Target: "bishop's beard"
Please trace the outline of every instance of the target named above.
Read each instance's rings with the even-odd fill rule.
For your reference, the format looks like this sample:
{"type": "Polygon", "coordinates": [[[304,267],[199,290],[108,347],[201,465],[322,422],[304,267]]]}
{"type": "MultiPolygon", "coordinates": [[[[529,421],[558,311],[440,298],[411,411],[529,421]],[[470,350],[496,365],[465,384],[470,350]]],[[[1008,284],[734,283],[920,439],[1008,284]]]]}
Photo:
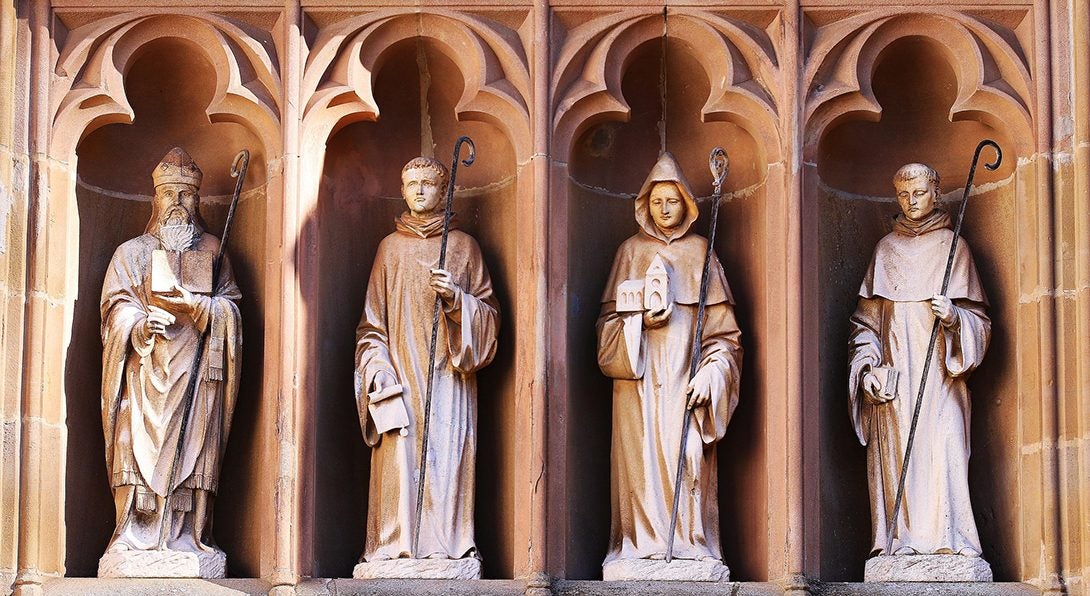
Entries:
{"type": "Polygon", "coordinates": [[[193,223],[192,217],[184,207],[174,206],[167,210],[160,219],[158,233],[157,235],[164,250],[173,251],[182,251],[189,250],[193,245],[197,235],[197,230],[193,223]]]}

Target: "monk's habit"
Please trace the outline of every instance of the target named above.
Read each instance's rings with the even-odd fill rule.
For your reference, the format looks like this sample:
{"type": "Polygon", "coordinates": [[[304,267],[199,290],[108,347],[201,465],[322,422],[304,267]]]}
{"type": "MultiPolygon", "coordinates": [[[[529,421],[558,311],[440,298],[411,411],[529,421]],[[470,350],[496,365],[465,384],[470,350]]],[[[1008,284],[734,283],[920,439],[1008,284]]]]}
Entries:
{"type": "Polygon", "coordinates": [[[930,305],[931,297],[940,292],[953,233],[948,215],[939,209],[918,223],[899,215],[892,231],[879,242],[859,293],[859,301],[851,322],[849,378],[850,412],[857,438],[866,447],[873,534],[872,554],[956,554],[980,556],[981,548],[970,502],[968,482],[970,399],[966,378],[983,360],[990,334],[990,321],[985,312],[986,301],[968,245],[960,238],[946,296],[953,301],[957,321],[950,327],[941,325],[930,367],[892,547],[887,553],[886,538],[934,318],[930,305]],[[897,371],[895,398],[878,406],[867,402],[860,384],[865,373],[875,366],[891,367],[897,371]]]}
{"type": "MultiPolygon", "coordinates": [[[[669,536],[674,486],[686,404],[692,342],[696,327],[700,282],[708,240],[688,231],[698,216],[697,204],[673,157],[663,153],[634,201],[636,218],[641,230],[624,242],[618,250],[602,300],[602,309],[597,324],[599,367],[613,382],[611,466],[611,529],[605,564],[626,559],[659,559],[665,557],[669,536]],[[642,279],[657,255],[666,266],[674,307],[666,325],[652,329],[643,328],[643,312],[617,312],[617,285],[626,280],[642,279]],[[654,222],[649,210],[649,195],[656,182],[675,182],[684,198],[687,216],[671,237],[665,235],[654,222]]],[[[731,295],[721,263],[712,255],[706,313],[697,375],[706,375],[711,381],[711,403],[694,409],[684,454],[684,469],[674,550],[675,558],[708,561],[722,561],[719,533],[716,444],[723,436],[738,399],[742,348],[731,295]]]]}
{"type": "Polygon", "coordinates": [[[419,217],[407,212],[395,219],[396,231],[380,242],[368,285],[363,314],[357,330],[356,369],[356,395],[364,437],[372,452],[364,562],[407,557],[460,558],[477,555],[474,539],[474,503],[477,415],[475,372],[489,363],[495,355],[499,322],[498,306],[478,244],[472,237],[457,229],[450,230],[446,267],[461,290],[450,305],[443,305],[439,323],[430,420],[428,459],[418,553],[410,552],[416,513],[417,485],[422,447],[428,359],[436,294],[429,285],[430,270],[438,265],[443,216],[419,217]],[[368,412],[368,391],[378,374],[386,373],[403,386],[402,399],[408,415],[407,437],[396,431],[379,434],[368,412]]]}

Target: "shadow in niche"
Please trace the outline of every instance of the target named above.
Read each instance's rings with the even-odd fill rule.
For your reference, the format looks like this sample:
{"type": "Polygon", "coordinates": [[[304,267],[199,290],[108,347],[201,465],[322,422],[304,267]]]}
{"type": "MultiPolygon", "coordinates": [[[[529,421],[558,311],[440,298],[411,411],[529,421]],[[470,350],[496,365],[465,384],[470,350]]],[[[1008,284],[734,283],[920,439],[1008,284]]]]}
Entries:
{"type": "Polygon", "coordinates": [[[509,141],[493,126],[477,122],[458,122],[453,111],[465,85],[457,67],[434,42],[410,40],[392,47],[382,68],[375,74],[375,96],[381,111],[379,121],[349,124],[328,140],[317,209],[307,217],[306,232],[315,241],[317,269],[313,273],[301,272],[304,287],[316,287],[317,295],[307,297],[308,318],[316,326],[317,346],[315,422],[317,462],[314,483],[314,577],[349,577],[364,548],[371,457],[361,435],[353,388],[355,335],[378,242],[394,231],[393,219],[407,209],[400,195],[400,169],[413,157],[430,152],[449,167],[454,140],[464,133],[474,138],[478,159],[471,168],[460,167],[454,208],[460,228],[479,242],[501,309],[499,348],[493,362],[478,374],[478,408],[476,480],[476,542],[484,560],[483,574],[486,579],[513,578],[515,565],[513,494],[516,466],[509,454],[515,449],[514,399],[515,241],[515,156],[509,141]],[[421,77],[404,75],[419,72],[419,62],[427,66],[427,125],[421,126],[421,77]]]}
{"type": "MultiPolygon", "coordinates": [[[[628,123],[608,122],[591,127],[576,140],[570,157],[571,179],[568,186],[568,336],[567,479],[569,497],[567,524],[568,579],[601,579],[601,564],[609,544],[612,383],[598,368],[595,324],[601,308],[601,296],[617,249],[625,239],[638,231],[632,201],[659,154],[661,41],[654,40],[636,49],[622,78],[622,93],[632,109],[628,123]]],[[[708,153],[716,144],[727,148],[732,167],[723,192],[749,189],[721,205],[715,249],[732,289],[745,352],[739,405],[719,449],[719,508],[723,553],[733,580],[758,581],[768,578],[768,528],[767,457],[764,433],[767,404],[763,380],[768,373],[762,360],[764,315],[759,303],[764,288],[764,179],[766,168],[755,140],[737,125],[723,122],[701,122],[700,113],[711,89],[695,48],[671,38],[668,59],[667,147],[678,160],[697,196],[711,195],[708,153]]],[[[706,213],[693,226],[691,231],[706,237],[708,223],[706,213]]],[[[711,207],[708,201],[700,202],[702,213],[711,207]]]]}
{"type": "MultiPolygon", "coordinates": [[[[113,530],[115,512],[106,470],[100,405],[102,354],[99,302],[105,272],[117,246],[142,234],[151,214],[152,169],[175,144],[187,148],[204,173],[201,211],[211,233],[220,235],[226,215],[226,200],[209,201],[206,197],[230,194],[234,185],[228,173],[234,153],[246,146],[253,154],[245,188],[252,189],[265,178],[262,145],[242,125],[231,123],[210,124],[204,112],[214,93],[215,71],[188,42],[172,38],[151,43],[125,75],[126,94],[136,114],[133,125],[111,124],[89,133],[78,148],[76,201],[79,215],[79,272],[71,341],[66,359],[65,382],[68,433],[65,507],[66,541],[65,562],[68,576],[93,576],[113,530]],[[184,81],[169,73],[187,72],[184,81]]],[[[245,338],[241,387],[225,458],[215,513],[215,536],[228,555],[229,575],[259,577],[260,537],[255,534],[262,511],[257,504],[260,436],[256,429],[263,365],[263,302],[264,192],[250,192],[240,203],[229,251],[243,298],[240,304],[245,338]]]]}
{"type": "MultiPolygon", "coordinates": [[[[1016,264],[1010,247],[1015,245],[1014,147],[1002,133],[976,121],[950,122],[948,115],[957,94],[957,80],[945,47],[922,37],[906,37],[891,44],[877,57],[872,89],[883,109],[879,123],[848,117],[825,134],[818,147],[818,187],[814,198],[818,224],[817,263],[820,289],[820,350],[821,534],[821,578],[826,581],[860,581],[872,541],[865,452],[856,439],[847,408],[848,321],[856,306],[858,290],[877,242],[892,229],[892,217],[900,212],[893,196],[892,176],[900,166],[913,161],[928,163],[939,171],[945,193],[963,188],[975,145],[983,138],[994,138],[1005,150],[1003,166],[995,173],[978,168],[975,184],[997,183],[996,188],[971,197],[961,236],[969,243],[989,300],[994,332],[986,359],[969,381],[973,399],[972,440],[974,453],[970,463],[970,489],[984,553],[998,582],[1017,579],[1017,544],[1009,529],[1016,527],[1016,383],[1013,365],[1017,299],[1016,264]]],[[[960,189],[948,205],[952,211],[960,204],[960,189]]]]}

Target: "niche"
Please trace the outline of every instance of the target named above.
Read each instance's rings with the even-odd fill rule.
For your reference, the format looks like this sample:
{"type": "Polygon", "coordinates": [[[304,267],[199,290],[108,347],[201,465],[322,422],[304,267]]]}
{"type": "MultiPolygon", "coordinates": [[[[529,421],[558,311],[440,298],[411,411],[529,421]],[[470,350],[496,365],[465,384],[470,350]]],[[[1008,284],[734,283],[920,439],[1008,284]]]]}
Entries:
{"type": "Polygon", "coordinates": [[[240,390],[225,456],[214,514],[214,538],[228,554],[229,576],[260,577],[260,528],[270,512],[260,506],[261,478],[273,476],[275,470],[263,468],[258,423],[264,364],[263,336],[265,293],[265,158],[261,141],[241,123],[210,123],[205,111],[215,92],[215,71],[198,46],[181,38],[163,38],[148,43],[130,64],[125,75],[125,92],[135,113],[133,125],[109,124],[89,133],[78,146],[76,196],[80,223],[78,249],[79,273],[71,342],[66,362],[65,377],[68,434],[66,476],[66,574],[93,577],[114,528],[115,513],[105,462],[100,402],[102,354],[99,299],[107,266],[118,245],[143,233],[151,214],[152,170],[172,146],[182,146],[192,155],[204,174],[201,190],[201,213],[210,233],[221,236],[235,182],[229,174],[233,158],[244,147],[251,151],[250,167],[234,220],[228,251],[243,298],[240,304],[244,336],[240,390]]]}
{"type": "Polygon", "coordinates": [[[459,227],[474,237],[481,247],[501,309],[499,345],[495,360],[477,375],[476,543],[484,561],[484,579],[513,578],[517,551],[513,538],[515,519],[513,507],[517,467],[512,456],[515,450],[515,320],[518,307],[515,298],[516,161],[512,144],[500,130],[490,124],[458,120],[455,108],[464,88],[464,76],[449,55],[454,50],[430,38],[412,38],[389,46],[372,81],[380,115],[377,121],[352,123],[335,132],[327,143],[317,207],[310,216],[317,243],[317,295],[307,297],[308,319],[315,325],[318,347],[312,374],[316,374],[317,397],[314,407],[315,444],[313,577],[349,577],[364,548],[371,450],[363,443],[353,390],[355,337],[376,249],[381,239],[394,231],[394,218],[407,209],[400,192],[402,166],[418,155],[432,156],[450,167],[453,145],[460,135],[469,135],[475,142],[478,157],[472,167],[459,166],[454,206],[459,227]]]}
{"type": "Polygon", "coordinates": [[[708,152],[717,145],[727,149],[731,170],[724,184],[715,248],[733,292],[744,352],[740,402],[723,441],[719,443],[719,505],[723,554],[734,581],[760,581],[768,578],[768,458],[764,439],[768,409],[763,382],[770,372],[763,361],[765,314],[760,307],[764,293],[766,170],[763,148],[737,124],[701,121],[700,113],[712,90],[698,50],[683,40],[670,37],[663,68],[663,40],[657,39],[640,44],[623,62],[622,93],[631,110],[628,122],[608,121],[592,125],[576,138],[568,161],[567,204],[568,289],[566,380],[568,401],[561,434],[566,455],[564,509],[568,579],[600,579],[610,531],[610,473],[612,382],[598,369],[595,325],[614,256],[622,241],[637,232],[633,199],[659,155],[661,126],[665,126],[667,149],[677,158],[704,212],[690,232],[707,236],[712,180],[708,167],[708,152]],[[665,70],[666,114],[663,118],[662,85],[665,70]]]}
{"type": "Polygon", "coordinates": [[[993,335],[985,362],[971,377],[972,407],[970,489],[984,557],[991,564],[996,581],[1018,580],[1018,510],[1018,400],[1015,370],[1015,331],[1017,324],[1016,164],[1020,156],[1006,133],[974,120],[951,120],[950,113],[957,95],[956,55],[931,38],[915,36],[898,39],[880,53],[873,66],[873,93],[883,109],[879,121],[860,113],[848,114],[835,122],[818,142],[817,182],[806,182],[808,208],[817,227],[816,242],[804,257],[817,272],[819,370],[820,516],[821,578],[826,581],[861,581],[872,541],[865,452],[852,431],[847,405],[848,322],[857,302],[857,293],[877,241],[892,229],[892,218],[899,213],[891,179],[900,165],[920,161],[937,169],[946,198],[941,205],[957,213],[973,152],[980,139],[993,138],[1004,148],[1003,165],[994,173],[982,167],[995,156],[987,149],[982,155],[961,233],[971,248],[989,301],[993,335]]]}

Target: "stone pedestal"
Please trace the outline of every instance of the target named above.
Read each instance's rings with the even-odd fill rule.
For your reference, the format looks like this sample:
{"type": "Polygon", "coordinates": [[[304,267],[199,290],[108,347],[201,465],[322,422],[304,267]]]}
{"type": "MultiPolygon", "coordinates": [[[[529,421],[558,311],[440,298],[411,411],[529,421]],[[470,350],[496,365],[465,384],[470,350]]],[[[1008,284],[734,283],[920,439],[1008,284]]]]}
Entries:
{"type": "Polygon", "coordinates": [[[608,581],[634,581],[638,580],[724,582],[729,581],[729,568],[720,562],[715,560],[707,561],[686,560],[676,559],[669,563],[664,560],[638,559],[624,559],[603,564],[603,580],[608,581]]]}
{"type": "Polygon", "coordinates": [[[864,582],[992,582],[993,578],[990,566],[983,558],[958,555],[905,555],[901,556],[874,556],[866,562],[864,582]]]}
{"type": "Polygon", "coordinates": [[[448,579],[471,580],[481,579],[481,563],[479,559],[471,557],[457,559],[416,559],[406,558],[358,563],[353,570],[353,579],[448,579]]]}
{"type": "Polygon", "coordinates": [[[185,578],[220,579],[225,577],[226,559],[225,553],[217,549],[213,552],[190,552],[170,550],[163,550],[106,552],[100,559],[98,570],[98,578],[185,578]]]}

